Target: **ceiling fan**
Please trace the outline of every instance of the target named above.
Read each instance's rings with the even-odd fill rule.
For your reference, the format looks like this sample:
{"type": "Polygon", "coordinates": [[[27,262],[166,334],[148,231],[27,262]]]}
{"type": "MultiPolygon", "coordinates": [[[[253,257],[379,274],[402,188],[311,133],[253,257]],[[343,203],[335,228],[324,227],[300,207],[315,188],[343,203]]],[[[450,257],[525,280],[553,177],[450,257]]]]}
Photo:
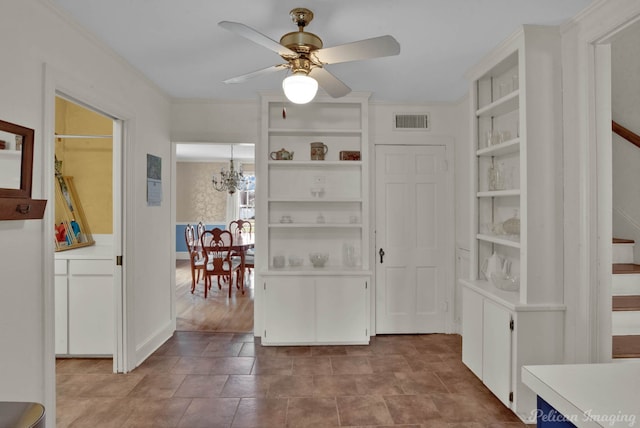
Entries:
{"type": "Polygon", "coordinates": [[[347,95],[352,90],[326,69],[325,65],[396,55],[400,54],[400,45],[392,36],[386,35],[327,48],[323,48],[323,43],[320,37],[303,29],[314,19],[312,11],[305,8],[294,8],[290,13],[290,17],[298,27],[298,31],[287,33],[278,42],[241,23],[226,21],[221,21],[218,25],[279,54],[286,62],[225,80],[224,83],[241,83],[251,78],[285,69],[291,70],[291,75],[284,79],[283,86],[285,94],[290,101],[301,104],[311,101],[315,96],[319,84],[330,96],[337,98],[347,95]]]}

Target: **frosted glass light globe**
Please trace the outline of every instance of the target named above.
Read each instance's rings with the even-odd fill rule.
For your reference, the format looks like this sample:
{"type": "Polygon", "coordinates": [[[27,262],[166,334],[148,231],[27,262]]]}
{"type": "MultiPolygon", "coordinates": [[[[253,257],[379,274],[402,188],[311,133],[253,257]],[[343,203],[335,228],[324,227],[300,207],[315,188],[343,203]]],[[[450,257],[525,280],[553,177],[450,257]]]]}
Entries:
{"type": "Polygon", "coordinates": [[[316,80],[303,73],[296,73],[284,79],[282,84],[285,95],[292,103],[299,104],[305,104],[313,100],[317,92],[318,84],[316,80]]]}

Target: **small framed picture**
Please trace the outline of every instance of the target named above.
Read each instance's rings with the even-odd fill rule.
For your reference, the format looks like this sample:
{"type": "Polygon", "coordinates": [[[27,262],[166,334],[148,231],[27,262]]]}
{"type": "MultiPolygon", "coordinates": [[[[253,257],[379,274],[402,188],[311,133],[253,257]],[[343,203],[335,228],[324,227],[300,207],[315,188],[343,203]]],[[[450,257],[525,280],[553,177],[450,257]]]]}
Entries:
{"type": "Polygon", "coordinates": [[[340,154],[340,160],[360,161],[361,159],[361,155],[360,151],[341,151],[340,154]]]}

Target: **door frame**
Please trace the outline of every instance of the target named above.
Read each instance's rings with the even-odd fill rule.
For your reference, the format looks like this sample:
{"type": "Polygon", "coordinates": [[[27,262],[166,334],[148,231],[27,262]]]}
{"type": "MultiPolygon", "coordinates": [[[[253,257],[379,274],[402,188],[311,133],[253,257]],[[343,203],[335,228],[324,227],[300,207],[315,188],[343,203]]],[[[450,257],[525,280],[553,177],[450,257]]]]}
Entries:
{"type": "MultiPolygon", "coordinates": [[[[371,160],[369,164],[371,173],[370,182],[370,203],[369,207],[370,223],[370,234],[373,238],[369,256],[373,264],[371,282],[372,287],[370,293],[371,303],[370,336],[377,335],[376,326],[376,277],[378,265],[376,257],[376,252],[378,247],[376,237],[376,229],[377,221],[375,212],[377,191],[376,186],[376,146],[382,145],[393,146],[444,146],[446,167],[445,198],[446,210],[453,213],[455,209],[455,185],[454,181],[455,171],[454,137],[448,136],[434,136],[420,135],[411,135],[406,138],[398,138],[396,142],[382,141],[374,141],[370,153],[371,160]]],[[[445,333],[455,333],[455,325],[456,290],[455,281],[455,216],[446,216],[443,228],[445,234],[451,236],[451,240],[446,240],[445,257],[447,261],[445,268],[445,283],[447,287],[446,293],[447,307],[445,319],[445,333]]]]}
{"type": "Polygon", "coordinates": [[[609,53],[610,38],[640,19],[640,4],[634,0],[620,0],[620,2],[597,2],[574,20],[561,28],[563,48],[563,111],[564,119],[563,134],[564,156],[563,162],[565,195],[563,206],[565,223],[564,242],[574,242],[574,246],[564,244],[564,296],[568,319],[565,325],[565,361],[588,363],[609,361],[611,357],[610,338],[612,328],[599,325],[604,317],[611,317],[611,255],[612,251],[611,198],[611,87],[611,59],[609,53]],[[575,245],[579,245],[579,251],[575,252],[575,245]],[[605,105],[598,105],[604,99],[605,105]]]}
{"type": "MultiPolygon", "coordinates": [[[[132,215],[127,208],[127,202],[132,192],[127,191],[127,177],[132,175],[131,166],[125,161],[134,154],[130,138],[135,126],[134,116],[125,105],[114,100],[110,94],[96,89],[96,85],[79,79],[67,72],[61,71],[46,63],[42,66],[44,71],[43,100],[43,119],[41,141],[43,145],[41,162],[43,191],[44,198],[49,201],[54,200],[54,165],[55,147],[52,141],[55,131],[55,98],[60,95],[88,106],[92,109],[114,119],[113,154],[114,169],[113,194],[121,196],[114,199],[114,216],[119,216],[114,221],[114,253],[117,249],[115,245],[120,245],[121,254],[126,261],[127,250],[133,247],[132,237],[126,234],[127,224],[132,224],[132,215]]],[[[49,232],[54,228],[54,206],[50,203],[43,219],[42,237],[44,314],[44,401],[51,418],[55,421],[56,396],[55,349],[54,243],[49,232]]],[[[127,321],[133,319],[132,306],[126,303],[132,300],[132,290],[127,288],[127,283],[132,283],[125,265],[119,268],[114,265],[114,273],[120,272],[118,283],[114,278],[114,352],[113,357],[114,371],[126,373],[135,367],[135,352],[133,326],[127,321]]]]}
{"type": "Polygon", "coordinates": [[[640,15],[635,18],[618,27],[608,31],[606,35],[591,43],[590,53],[593,57],[593,67],[590,71],[593,77],[592,95],[594,122],[593,128],[595,143],[597,179],[596,185],[597,215],[597,284],[593,294],[596,301],[593,311],[594,327],[594,349],[597,362],[612,362],[612,290],[613,276],[611,270],[612,263],[613,213],[613,145],[613,132],[611,128],[613,103],[612,94],[612,72],[611,41],[614,36],[640,21],[640,15]]]}

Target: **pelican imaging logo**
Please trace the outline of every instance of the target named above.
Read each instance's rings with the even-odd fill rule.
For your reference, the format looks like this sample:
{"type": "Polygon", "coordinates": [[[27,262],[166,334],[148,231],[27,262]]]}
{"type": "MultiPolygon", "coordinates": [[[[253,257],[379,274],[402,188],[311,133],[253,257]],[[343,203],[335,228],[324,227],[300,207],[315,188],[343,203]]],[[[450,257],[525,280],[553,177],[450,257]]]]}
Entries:
{"type": "Polygon", "coordinates": [[[596,422],[601,426],[629,427],[634,427],[636,422],[636,414],[627,414],[620,411],[616,413],[604,414],[600,414],[590,409],[580,415],[574,414],[565,415],[552,408],[544,410],[542,409],[533,410],[531,413],[532,419],[535,419],[539,423],[556,423],[569,422],[575,425],[580,421],[585,422],[589,421],[596,422]]]}

